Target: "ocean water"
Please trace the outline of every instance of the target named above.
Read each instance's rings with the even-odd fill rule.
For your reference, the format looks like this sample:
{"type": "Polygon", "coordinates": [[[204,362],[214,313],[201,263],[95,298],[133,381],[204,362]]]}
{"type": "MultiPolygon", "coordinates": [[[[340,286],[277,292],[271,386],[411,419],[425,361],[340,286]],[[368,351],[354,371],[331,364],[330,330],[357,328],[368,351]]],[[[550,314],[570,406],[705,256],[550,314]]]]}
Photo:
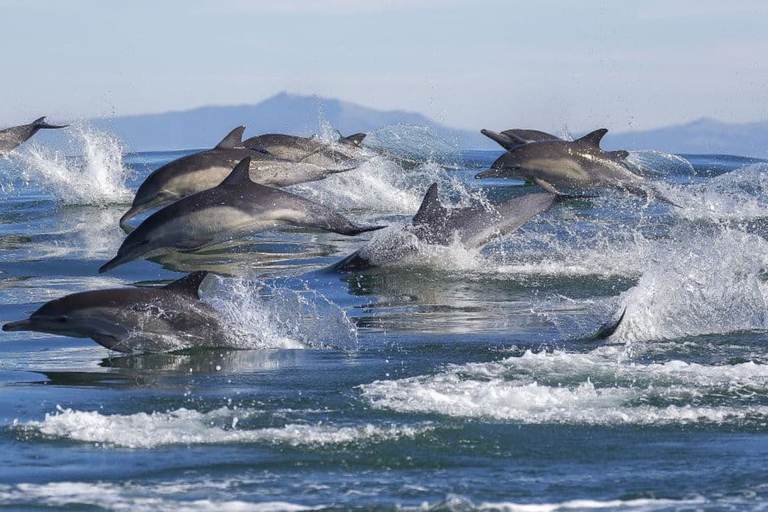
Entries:
{"type": "Polygon", "coordinates": [[[357,170],[291,189],[332,207],[361,223],[387,223],[389,229],[352,238],[297,229],[267,232],[202,254],[133,262],[101,276],[96,269],[114,254],[125,234],[117,225],[139,183],[153,168],[189,152],[125,153],[118,139],[83,125],[70,129],[72,148],[66,153],[32,143],[0,162],[0,320],[20,320],[44,302],[75,291],[134,285],[158,286],[201,267],[217,273],[204,282],[203,299],[220,311],[235,340],[231,349],[131,355],[114,354],[90,341],[33,333],[0,333],[0,507],[7,509],[263,511],[333,510],[538,511],[611,510],[765,510],[768,506],[768,306],[768,162],[740,157],[632,152],[631,163],[683,208],[679,209],[616,192],[562,204],[481,251],[421,245],[405,260],[357,274],[339,274],[327,268],[368,242],[382,248],[413,242],[400,229],[415,212],[429,183],[439,182],[442,201],[455,206],[497,201],[538,190],[518,182],[472,179],[498,156],[497,152],[464,152],[418,128],[387,127],[371,134],[365,143],[379,151],[357,170]],[[624,323],[608,342],[589,341],[590,333],[625,309],[624,323]]]}

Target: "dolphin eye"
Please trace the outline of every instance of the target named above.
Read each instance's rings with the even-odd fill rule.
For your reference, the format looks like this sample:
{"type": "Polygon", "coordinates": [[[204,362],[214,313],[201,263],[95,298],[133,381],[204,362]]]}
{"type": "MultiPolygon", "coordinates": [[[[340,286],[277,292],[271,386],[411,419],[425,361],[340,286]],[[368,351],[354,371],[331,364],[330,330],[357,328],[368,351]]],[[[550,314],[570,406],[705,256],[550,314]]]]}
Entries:
{"type": "Polygon", "coordinates": [[[66,323],[68,320],[68,318],[64,316],[60,316],[55,319],[55,321],[58,323],[66,323]]]}

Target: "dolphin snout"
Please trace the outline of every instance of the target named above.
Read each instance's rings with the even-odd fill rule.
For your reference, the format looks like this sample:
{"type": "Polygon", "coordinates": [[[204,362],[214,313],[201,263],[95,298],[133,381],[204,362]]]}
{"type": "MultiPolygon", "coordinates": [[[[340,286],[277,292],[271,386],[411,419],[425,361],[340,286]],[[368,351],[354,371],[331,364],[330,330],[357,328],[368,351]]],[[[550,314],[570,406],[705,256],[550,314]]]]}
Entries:
{"type": "Polygon", "coordinates": [[[27,319],[28,320],[24,320],[13,322],[7,323],[2,326],[2,331],[23,331],[30,330],[32,324],[31,320],[27,319]]]}
{"type": "Polygon", "coordinates": [[[475,175],[475,179],[491,178],[495,177],[499,177],[499,172],[497,169],[491,168],[480,172],[475,175]]]}

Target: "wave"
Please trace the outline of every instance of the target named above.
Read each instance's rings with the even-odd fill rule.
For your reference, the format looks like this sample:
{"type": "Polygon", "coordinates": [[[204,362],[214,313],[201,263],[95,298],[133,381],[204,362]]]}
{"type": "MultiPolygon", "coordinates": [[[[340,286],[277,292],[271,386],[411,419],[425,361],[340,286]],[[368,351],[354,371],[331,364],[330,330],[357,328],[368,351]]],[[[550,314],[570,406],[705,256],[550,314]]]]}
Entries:
{"type": "Polygon", "coordinates": [[[21,424],[17,423],[11,428],[29,435],[34,434],[50,438],[92,443],[107,447],[120,447],[150,449],[162,446],[245,443],[273,445],[300,446],[320,448],[331,445],[365,444],[414,437],[429,430],[428,426],[417,427],[392,425],[376,426],[369,424],[356,426],[289,424],[282,427],[262,428],[250,428],[247,421],[264,413],[257,410],[223,407],[206,413],[183,408],[167,412],[138,413],[126,415],[109,415],[94,411],[80,411],[58,407],[57,413],[48,413],[43,421],[32,421],[21,424]]]}
{"type": "Polygon", "coordinates": [[[600,425],[646,425],[650,426],[700,424],[765,426],[768,422],[768,406],[760,397],[768,393],[768,366],[751,362],[733,365],[709,366],[675,360],[663,363],[618,362],[622,352],[610,347],[604,347],[587,354],[576,354],[558,351],[552,353],[527,351],[521,356],[508,358],[498,362],[451,365],[441,373],[398,380],[377,381],[361,386],[361,393],[373,406],[408,413],[436,413],[450,416],[507,421],[530,424],[554,423],[600,425]]]}
{"type": "MultiPolygon", "coordinates": [[[[174,496],[183,487],[190,487],[181,485],[165,486],[151,486],[132,483],[118,484],[108,483],[68,482],[64,481],[41,484],[24,483],[13,485],[0,485],[0,500],[7,506],[21,506],[32,505],[36,507],[41,505],[57,509],[78,508],[88,505],[107,510],[129,510],[141,512],[175,512],[182,510],[193,512],[215,512],[228,510],[242,512],[298,512],[318,509],[313,507],[278,501],[251,502],[242,500],[220,499],[208,498],[204,499],[184,500],[174,496]]],[[[210,494],[210,486],[200,486],[206,490],[206,494],[210,494]]]]}

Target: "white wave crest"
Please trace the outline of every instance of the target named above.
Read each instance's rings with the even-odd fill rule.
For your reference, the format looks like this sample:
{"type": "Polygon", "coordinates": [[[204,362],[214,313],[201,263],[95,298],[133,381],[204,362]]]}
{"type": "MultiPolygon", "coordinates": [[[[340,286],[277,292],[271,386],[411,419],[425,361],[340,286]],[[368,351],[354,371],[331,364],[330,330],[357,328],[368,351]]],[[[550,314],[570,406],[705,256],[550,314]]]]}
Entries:
{"type": "Polygon", "coordinates": [[[170,493],[163,493],[151,488],[134,484],[125,484],[73,482],[52,482],[43,484],[24,483],[13,485],[0,485],[0,501],[5,505],[25,505],[53,507],[59,509],[89,505],[102,509],[117,510],[130,510],[136,512],[177,512],[181,510],[193,512],[215,512],[226,511],[249,512],[296,512],[317,509],[310,507],[279,501],[251,502],[239,500],[213,499],[183,500],[167,497],[170,493]]]}
{"type": "Polygon", "coordinates": [[[436,413],[459,417],[484,418],[534,424],[553,423],[604,425],[651,425],[704,423],[729,424],[750,421],[763,425],[768,419],[768,406],[750,402],[749,397],[768,392],[768,366],[750,362],[729,366],[707,366],[679,361],[656,364],[619,363],[613,351],[585,354],[555,353],[533,353],[529,351],[520,357],[514,357],[493,363],[479,363],[448,367],[443,373],[399,380],[377,381],[361,387],[363,396],[375,406],[403,412],[436,413]]]}
{"type": "Polygon", "coordinates": [[[406,437],[413,437],[425,431],[428,427],[362,425],[351,427],[326,424],[309,425],[305,424],[290,424],[279,428],[245,429],[239,427],[243,419],[258,415],[260,411],[223,408],[204,413],[183,408],[168,412],[139,413],[127,415],[107,415],[94,411],[83,411],[61,408],[55,413],[47,413],[44,420],[18,424],[14,428],[29,433],[38,433],[47,437],[100,444],[106,446],[150,449],[161,446],[236,443],[281,444],[291,446],[311,446],[318,447],[356,443],[379,442],[406,437]]]}

